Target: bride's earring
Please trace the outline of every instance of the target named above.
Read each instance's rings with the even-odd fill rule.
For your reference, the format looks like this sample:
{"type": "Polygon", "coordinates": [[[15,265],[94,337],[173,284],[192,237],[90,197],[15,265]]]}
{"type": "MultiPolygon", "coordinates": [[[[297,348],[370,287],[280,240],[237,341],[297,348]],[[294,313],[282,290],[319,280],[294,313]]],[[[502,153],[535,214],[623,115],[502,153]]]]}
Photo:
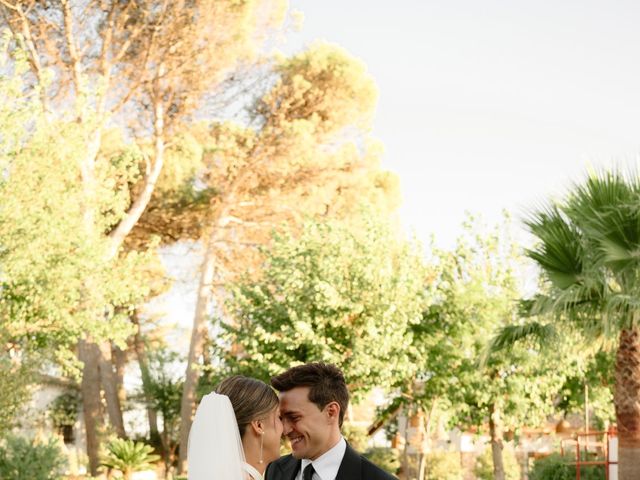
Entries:
{"type": "Polygon", "coordinates": [[[259,464],[263,464],[263,447],[264,435],[264,431],[262,431],[261,434],[261,438],[260,453],[259,464]]]}

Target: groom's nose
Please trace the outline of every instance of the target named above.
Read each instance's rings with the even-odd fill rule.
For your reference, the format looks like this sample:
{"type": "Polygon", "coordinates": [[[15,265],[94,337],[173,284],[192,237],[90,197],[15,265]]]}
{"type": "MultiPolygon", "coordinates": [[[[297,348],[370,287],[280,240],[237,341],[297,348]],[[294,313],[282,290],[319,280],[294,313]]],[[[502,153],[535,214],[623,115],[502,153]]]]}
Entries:
{"type": "Polygon", "coordinates": [[[283,419],[282,421],[283,427],[283,435],[288,435],[292,430],[290,423],[287,419],[283,419]]]}

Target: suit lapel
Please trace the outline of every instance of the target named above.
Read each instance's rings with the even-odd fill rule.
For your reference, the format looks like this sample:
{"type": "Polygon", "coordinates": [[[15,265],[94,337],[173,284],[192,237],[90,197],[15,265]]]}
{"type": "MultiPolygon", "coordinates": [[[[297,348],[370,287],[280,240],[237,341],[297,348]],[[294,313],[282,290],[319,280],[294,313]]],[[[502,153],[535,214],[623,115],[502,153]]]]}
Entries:
{"type": "Polygon", "coordinates": [[[275,468],[269,470],[269,474],[266,478],[270,480],[295,480],[296,475],[300,468],[301,461],[294,458],[294,457],[290,455],[282,458],[273,465],[275,468]],[[271,470],[276,470],[277,468],[278,472],[271,472],[271,470]]]}
{"type": "Polygon", "coordinates": [[[265,480],[295,480],[296,475],[300,467],[301,461],[294,458],[290,455],[289,455],[269,464],[265,472],[265,480]]]}
{"type": "Polygon", "coordinates": [[[342,461],[335,480],[357,480],[361,479],[361,459],[358,453],[347,444],[346,450],[342,461]]]}
{"type": "Polygon", "coordinates": [[[283,479],[290,480],[294,480],[297,474],[300,469],[301,464],[301,460],[298,460],[292,457],[291,457],[289,462],[285,465],[283,465],[283,479]]]}

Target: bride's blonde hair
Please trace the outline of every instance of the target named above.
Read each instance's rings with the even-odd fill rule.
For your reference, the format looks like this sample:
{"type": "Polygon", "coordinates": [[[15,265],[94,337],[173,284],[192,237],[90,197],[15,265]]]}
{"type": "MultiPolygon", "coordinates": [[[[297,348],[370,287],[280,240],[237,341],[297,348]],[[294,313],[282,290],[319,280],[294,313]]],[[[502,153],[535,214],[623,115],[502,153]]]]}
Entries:
{"type": "Polygon", "coordinates": [[[251,421],[265,418],[270,413],[278,407],[279,403],[278,397],[272,387],[257,379],[236,375],[225,379],[216,387],[215,392],[226,396],[229,398],[233,408],[241,437],[243,437],[247,427],[251,421]]]}

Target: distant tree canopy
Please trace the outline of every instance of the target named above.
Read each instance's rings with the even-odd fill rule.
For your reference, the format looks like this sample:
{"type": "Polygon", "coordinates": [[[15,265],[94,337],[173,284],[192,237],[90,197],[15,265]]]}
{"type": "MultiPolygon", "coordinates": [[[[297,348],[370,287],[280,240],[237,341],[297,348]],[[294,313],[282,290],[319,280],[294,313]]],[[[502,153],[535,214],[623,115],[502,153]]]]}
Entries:
{"type": "Polygon", "coordinates": [[[231,369],[249,372],[262,378],[266,378],[296,364],[312,361],[333,362],[343,370],[352,391],[357,397],[376,386],[386,388],[399,378],[411,378],[414,371],[408,348],[411,341],[410,326],[419,320],[422,302],[422,268],[419,255],[414,246],[397,238],[387,224],[368,216],[365,221],[355,222],[349,226],[334,222],[307,222],[299,234],[279,235],[265,255],[263,274],[259,279],[245,278],[239,282],[233,292],[229,308],[234,320],[230,325],[224,325],[228,350],[227,360],[231,369]]]}
{"type": "Polygon", "coordinates": [[[527,425],[539,425],[554,409],[555,401],[569,369],[561,355],[543,355],[525,346],[498,353],[489,351],[489,342],[499,328],[516,322],[518,318],[518,302],[522,294],[519,275],[525,270],[519,248],[512,238],[508,221],[489,230],[477,219],[469,218],[465,224],[464,232],[457,240],[455,248],[449,251],[433,248],[427,259],[426,303],[421,321],[412,326],[415,361],[418,371],[416,382],[399,382],[399,389],[409,394],[404,400],[427,412],[433,411],[435,405],[448,413],[450,424],[463,429],[488,427],[492,445],[495,478],[504,478],[502,446],[506,429],[514,432],[527,425]]]}

